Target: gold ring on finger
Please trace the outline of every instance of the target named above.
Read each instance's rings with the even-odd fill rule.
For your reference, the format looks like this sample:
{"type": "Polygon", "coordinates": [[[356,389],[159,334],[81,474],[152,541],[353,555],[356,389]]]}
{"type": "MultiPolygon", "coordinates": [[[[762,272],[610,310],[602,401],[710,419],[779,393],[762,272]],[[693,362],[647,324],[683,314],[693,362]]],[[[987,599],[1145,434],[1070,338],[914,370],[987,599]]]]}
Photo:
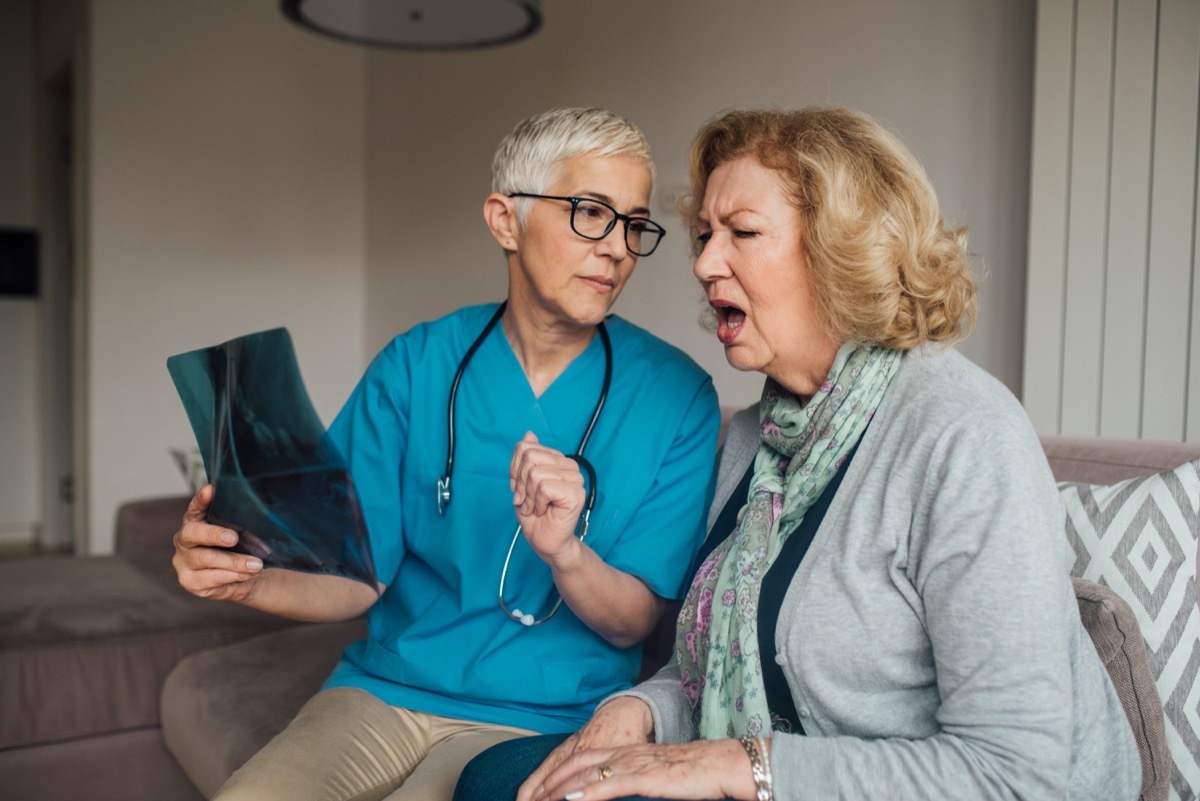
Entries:
{"type": "Polygon", "coordinates": [[[598,767],[598,777],[601,782],[605,780],[613,775],[613,771],[611,767],[607,765],[602,765],[598,767]]]}

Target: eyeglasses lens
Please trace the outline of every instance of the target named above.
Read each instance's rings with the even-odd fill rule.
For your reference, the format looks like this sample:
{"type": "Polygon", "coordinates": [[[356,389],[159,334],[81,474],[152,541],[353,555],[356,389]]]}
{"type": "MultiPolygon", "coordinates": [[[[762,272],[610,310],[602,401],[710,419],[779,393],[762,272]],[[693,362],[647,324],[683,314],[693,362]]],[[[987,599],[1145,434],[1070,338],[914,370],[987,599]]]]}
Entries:
{"type": "MultiPolygon", "coordinates": [[[[597,240],[602,238],[611,231],[616,219],[614,210],[604,204],[581,199],[573,208],[572,226],[577,233],[589,239],[597,240]]],[[[648,221],[635,218],[629,221],[624,230],[627,248],[638,255],[647,255],[655,249],[662,234],[662,229],[655,224],[648,221]]]]}

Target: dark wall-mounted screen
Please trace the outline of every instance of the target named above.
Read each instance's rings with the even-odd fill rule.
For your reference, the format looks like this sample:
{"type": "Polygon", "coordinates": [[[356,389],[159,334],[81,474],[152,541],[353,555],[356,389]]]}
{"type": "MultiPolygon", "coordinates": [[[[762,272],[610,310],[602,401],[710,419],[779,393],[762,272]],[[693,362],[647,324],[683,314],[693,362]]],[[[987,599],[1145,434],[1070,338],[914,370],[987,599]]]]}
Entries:
{"type": "Polygon", "coordinates": [[[36,297],[39,292],[38,247],[38,233],[30,229],[0,227],[0,297],[36,297]]]}

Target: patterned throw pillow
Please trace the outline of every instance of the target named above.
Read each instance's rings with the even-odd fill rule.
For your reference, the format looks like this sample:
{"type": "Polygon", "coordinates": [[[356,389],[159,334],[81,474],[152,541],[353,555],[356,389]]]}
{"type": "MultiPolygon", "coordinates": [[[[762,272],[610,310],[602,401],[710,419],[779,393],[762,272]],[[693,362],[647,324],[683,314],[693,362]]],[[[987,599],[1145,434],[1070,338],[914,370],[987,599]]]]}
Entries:
{"type": "Polygon", "coordinates": [[[1150,665],[1165,708],[1167,742],[1173,763],[1170,777],[1171,799],[1194,801],[1200,796],[1200,611],[1197,607],[1196,567],[1198,530],[1200,526],[1200,459],[1161,473],[1102,486],[1063,482],[1058,487],[1067,512],[1066,533],[1075,559],[1070,574],[1109,586],[1132,607],[1146,642],[1150,665]]]}

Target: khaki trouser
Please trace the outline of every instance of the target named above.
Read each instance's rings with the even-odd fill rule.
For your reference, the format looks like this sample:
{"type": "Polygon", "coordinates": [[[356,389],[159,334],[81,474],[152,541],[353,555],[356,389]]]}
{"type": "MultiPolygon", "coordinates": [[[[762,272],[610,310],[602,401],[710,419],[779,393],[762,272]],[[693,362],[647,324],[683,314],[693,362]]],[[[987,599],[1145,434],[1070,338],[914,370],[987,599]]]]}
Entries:
{"type": "Polygon", "coordinates": [[[457,720],[390,706],[367,692],[348,688],[335,688],[319,692],[300,710],[295,719],[225,783],[213,801],[375,801],[450,801],[461,769],[477,754],[497,743],[533,733],[523,729],[457,720]]]}

